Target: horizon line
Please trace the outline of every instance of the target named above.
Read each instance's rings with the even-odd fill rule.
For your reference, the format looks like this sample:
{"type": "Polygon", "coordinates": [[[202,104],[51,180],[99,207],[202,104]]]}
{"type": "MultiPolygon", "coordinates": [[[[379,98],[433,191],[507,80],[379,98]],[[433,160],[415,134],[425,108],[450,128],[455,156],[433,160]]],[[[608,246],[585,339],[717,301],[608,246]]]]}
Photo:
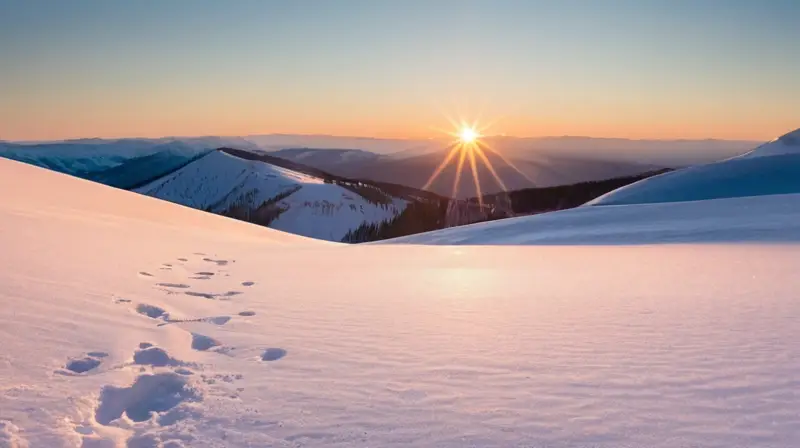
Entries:
{"type": "MultiPolygon", "coordinates": [[[[89,137],[74,137],[57,139],[8,139],[0,138],[0,142],[11,143],[46,143],[69,142],[88,140],[149,140],[172,139],[221,138],[275,137],[317,137],[385,141],[420,141],[447,140],[448,136],[430,137],[385,137],[329,134],[317,133],[293,133],[276,132],[272,133],[260,133],[229,135],[220,134],[190,135],[141,136],[89,137]]],[[[732,139],[715,137],[695,138],[640,138],[618,137],[596,137],[588,135],[572,135],[568,134],[558,135],[524,136],[503,134],[482,135],[481,139],[496,139],[500,138],[517,139],[561,139],[566,138],[604,140],[651,141],[673,142],[690,141],[712,141],[735,142],[767,142],[779,136],[768,139],[732,139]]]]}

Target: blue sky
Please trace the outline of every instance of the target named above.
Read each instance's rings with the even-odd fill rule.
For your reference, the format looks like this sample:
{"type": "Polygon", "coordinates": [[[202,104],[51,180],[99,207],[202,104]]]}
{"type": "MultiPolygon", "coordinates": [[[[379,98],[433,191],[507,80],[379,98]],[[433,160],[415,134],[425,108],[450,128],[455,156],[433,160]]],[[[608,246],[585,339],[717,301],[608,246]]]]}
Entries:
{"type": "Polygon", "coordinates": [[[800,126],[800,2],[791,0],[603,1],[469,0],[337,1],[283,0],[238,1],[0,0],[0,57],[4,62],[0,94],[0,139],[35,139],[101,136],[239,134],[279,132],[420,137],[447,126],[447,116],[495,123],[492,131],[525,136],[566,134],[644,138],[767,138],[800,126]]]}

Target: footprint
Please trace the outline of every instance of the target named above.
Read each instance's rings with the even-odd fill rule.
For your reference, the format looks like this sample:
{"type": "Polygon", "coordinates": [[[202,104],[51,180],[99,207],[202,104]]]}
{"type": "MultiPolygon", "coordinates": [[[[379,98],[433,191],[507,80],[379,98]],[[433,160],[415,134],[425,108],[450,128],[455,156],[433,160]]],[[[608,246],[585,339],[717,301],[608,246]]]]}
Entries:
{"type": "Polygon", "coordinates": [[[215,274],[212,272],[202,271],[200,272],[196,272],[195,275],[200,276],[212,276],[215,274]]]}
{"type": "Polygon", "coordinates": [[[210,337],[196,333],[192,333],[192,343],[191,345],[192,349],[200,351],[205,351],[217,346],[221,346],[220,342],[210,337]]]}
{"type": "Polygon", "coordinates": [[[167,312],[163,309],[159,307],[152,305],[142,303],[136,306],[136,312],[140,314],[153,319],[165,318],[168,316],[167,312]]]}
{"type": "Polygon", "coordinates": [[[172,267],[173,265],[169,263],[163,263],[162,265],[165,267],[172,267]]]}
{"type": "Polygon", "coordinates": [[[263,352],[261,356],[261,360],[264,361],[269,362],[278,360],[286,356],[287,352],[286,350],[279,348],[268,348],[263,352]]]}
{"type": "Polygon", "coordinates": [[[177,260],[182,262],[186,262],[189,260],[185,258],[179,258],[177,260]]]}
{"type": "Polygon", "coordinates": [[[185,294],[190,296],[199,297],[200,297],[213,300],[214,299],[218,296],[217,294],[205,293],[200,292],[186,291],[185,294]]]}
{"type": "Polygon", "coordinates": [[[221,326],[224,325],[231,320],[231,316],[214,316],[216,317],[211,317],[202,319],[203,322],[206,322],[221,326]]]}
{"type": "Polygon", "coordinates": [[[108,354],[104,352],[89,352],[86,357],[72,359],[67,362],[65,366],[66,369],[74,373],[80,374],[85,373],[98,367],[102,362],[100,358],[108,356],[108,354]]]}
{"type": "Polygon", "coordinates": [[[94,434],[94,430],[89,426],[87,425],[79,425],[74,428],[77,433],[84,435],[90,435],[94,434]]]}
{"type": "Polygon", "coordinates": [[[237,314],[240,316],[246,316],[244,317],[254,316],[256,313],[253,311],[242,311],[237,314]]]}
{"type": "Polygon", "coordinates": [[[185,284],[181,283],[156,283],[157,287],[158,286],[169,288],[179,288],[183,289],[190,288],[190,285],[185,284]]]}
{"type": "Polygon", "coordinates": [[[210,323],[221,326],[224,325],[231,320],[231,316],[215,316],[211,317],[190,319],[175,319],[173,320],[167,319],[166,322],[161,323],[157,326],[163,326],[171,324],[186,323],[195,323],[199,322],[206,323],[210,323]]]}
{"type": "Polygon", "coordinates": [[[240,291],[227,291],[224,295],[225,297],[229,297],[242,294],[242,292],[240,291]]]}
{"type": "Polygon", "coordinates": [[[208,280],[212,278],[208,276],[207,276],[191,276],[190,279],[201,280],[208,280]]]}
{"type": "Polygon", "coordinates": [[[95,420],[102,425],[108,425],[125,415],[134,422],[141,422],[149,420],[154,412],[166,412],[185,401],[202,401],[200,392],[189,386],[186,377],[172,372],[155,374],[146,374],[138,376],[132,385],[128,387],[104,386],[101,391],[98,406],[95,412],[95,420]]]}
{"type": "Polygon", "coordinates": [[[127,303],[131,303],[131,301],[130,299],[118,298],[113,298],[112,301],[116,304],[127,303]]]}
{"type": "Polygon", "coordinates": [[[246,281],[241,283],[242,286],[246,286],[247,287],[252,286],[256,283],[252,281],[246,281]]]}
{"type": "Polygon", "coordinates": [[[153,277],[153,274],[150,273],[145,271],[140,271],[138,274],[143,277],[153,277]]]}
{"type": "Polygon", "coordinates": [[[181,362],[169,356],[165,350],[158,347],[153,346],[136,351],[133,358],[134,364],[141,365],[147,365],[156,367],[173,366],[178,366],[183,364],[181,362]]]}
{"type": "Polygon", "coordinates": [[[203,258],[203,261],[205,261],[217,264],[219,266],[223,266],[228,264],[228,260],[217,260],[209,258],[203,258]]]}
{"type": "Polygon", "coordinates": [[[207,255],[206,254],[201,252],[195,252],[194,255],[203,256],[207,255]]]}

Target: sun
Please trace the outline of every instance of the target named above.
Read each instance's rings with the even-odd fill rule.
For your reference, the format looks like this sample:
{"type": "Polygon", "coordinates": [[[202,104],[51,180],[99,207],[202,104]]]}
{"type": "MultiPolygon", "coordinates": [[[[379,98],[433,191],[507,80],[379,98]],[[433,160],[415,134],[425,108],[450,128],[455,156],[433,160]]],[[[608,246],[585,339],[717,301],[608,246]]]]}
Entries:
{"type": "Polygon", "coordinates": [[[472,127],[464,126],[459,132],[458,136],[460,141],[465,144],[474,143],[479,136],[478,132],[472,127]]]}

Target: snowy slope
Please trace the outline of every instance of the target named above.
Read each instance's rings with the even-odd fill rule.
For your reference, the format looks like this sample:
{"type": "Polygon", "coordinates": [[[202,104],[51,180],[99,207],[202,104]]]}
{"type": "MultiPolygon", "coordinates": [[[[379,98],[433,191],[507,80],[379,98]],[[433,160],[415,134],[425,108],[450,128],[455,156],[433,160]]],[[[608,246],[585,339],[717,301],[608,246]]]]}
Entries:
{"type": "MultiPolygon", "coordinates": [[[[800,247],[793,245],[703,245],[623,247],[499,247],[349,246],[312,241],[6,160],[0,160],[0,189],[16,193],[0,195],[0,339],[0,445],[40,447],[349,447],[353,446],[518,447],[790,447],[800,445],[800,397],[797,393],[800,359],[796,265],[800,247]]],[[[645,226],[652,209],[634,206],[587,208],[585,218],[623,208],[634,226],[645,226]]],[[[786,210],[771,202],[760,206],[778,238],[786,210]]],[[[473,227],[474,238],[492,238],[491,223],[473,227]]],[[[715,219],[699,208],[685,211],[684,219],[715,219]]],[[[543,232],[535,227],[517,229],[518,234],[543,232]]]]}
{"type": "Polygon", "coordinates": [[[800,129],[798,129],[762,145],[751,151],[739,157],[748,158],[771,156],[790,154],[800,154],[800,129]]]}
{"type": "Polygon", "coordinates": [[[598,207],[585,207],[457,227],[380,242],[376,244],[496,245],[611,244],[617,245],[673,243],[800,242],[800,194],[731,198],[699,201],[598,207]]]}
{"type": "Polygon", "coordinates": [[[613,205],[705,200],[709,199],[796,193],[800,192],[800,129],[763,145],[743,155],[714,163],[686,168],[646,179],[611,192],[589,203],[589,205],[613,205]]]}
{"type": "Polygon", "coordinates": [[[241,209],[250,216],[261,214],[265,215],[264,221],[257,221],[273,228],[301,235],[339,242],[347,233],[365,223],[379,223],[397,216],[406,207],[406,201],[396,198],[387,204],[373,204],[356,193],[336,184],[325,183],[322,179],[259,161],[245,160],[220,151],[215,151],[182,168],[134,191],[198,209],[234,216],[241,209]]]}

